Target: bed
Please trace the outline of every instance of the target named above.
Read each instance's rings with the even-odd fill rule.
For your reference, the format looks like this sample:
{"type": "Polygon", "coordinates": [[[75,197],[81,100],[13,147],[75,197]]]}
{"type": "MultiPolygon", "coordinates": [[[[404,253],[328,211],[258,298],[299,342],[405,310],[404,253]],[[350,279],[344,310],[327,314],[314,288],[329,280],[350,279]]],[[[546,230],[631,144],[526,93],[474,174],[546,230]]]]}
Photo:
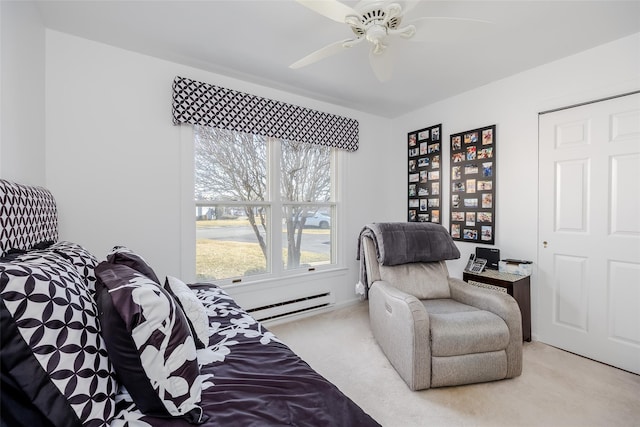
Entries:
{"type": "Polygon", "coordinates": [[[56,200],[48,189],[0,180],[1,224],[0,295],[1,426],[244,426],[380,426],[335,386],[316,372],[273,334],[243,310],[222,288],[210,283],[186,284],[174,277],[158,278],[143,256],[130,248],[117,245],[100,259],[80,244],[58,239],[56,200]]]}

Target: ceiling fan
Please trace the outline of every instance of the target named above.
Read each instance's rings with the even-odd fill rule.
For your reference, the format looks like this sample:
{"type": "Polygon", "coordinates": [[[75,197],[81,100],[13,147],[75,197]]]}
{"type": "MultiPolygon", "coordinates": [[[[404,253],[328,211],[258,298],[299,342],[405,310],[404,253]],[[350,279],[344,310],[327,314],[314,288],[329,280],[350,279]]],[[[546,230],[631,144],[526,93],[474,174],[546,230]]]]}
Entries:
{"type": "Polygon", "coordinates": [[[356,37],[335,42],[315,51],[292,64],[288,67],[295,69],[306,66],[360,44],[366,40],[370,45],[369,56],[369,61],[373,71],[379,81],[384,82],[391,78],[394,63],[393,50],[390,46],[394,37],[418,41],[428,41],[433,32],[426,34],[420,34],[427,25],[434,26],[437,22],[454,21],[472,24],[477,23],[481,24],[489,22],[475,19],[444,17],[424,17],[416,19],[403,26],[402,21],[405,15],[417,5],[420,0],[410,0],[404,1],[404,7],[398,3],[388,0],[363,0],[351,7],[337,0],[295,0],[300,4],[334,21],[347,24],[356,37]]]}

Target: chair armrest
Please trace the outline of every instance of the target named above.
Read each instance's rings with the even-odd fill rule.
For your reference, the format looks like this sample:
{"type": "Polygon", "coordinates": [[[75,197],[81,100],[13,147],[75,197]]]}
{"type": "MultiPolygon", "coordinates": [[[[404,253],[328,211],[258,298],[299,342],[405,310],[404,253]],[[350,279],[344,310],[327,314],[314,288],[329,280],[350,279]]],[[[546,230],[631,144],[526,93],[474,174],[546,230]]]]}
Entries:
{"type": "Polygon", "coordinates": [[[471,285],[459,279],[448,277],[451,294],[451,298],[458,301],[493,313],[502,318],[505,322],[509,330],[510,338],[507,348],[508,368],[507,378],[515,377],[521,374],[522,368],[522,322],[520,309],[515,299],[508,294],[471,285]]]}
{"type": "Polygon", "coordinates": [[[416,297],[401,291],[384,281],[379,280],[373,283],[369,291],[369,311],[371,327],[374,337],[392,365],[412,390],[430,388],[431,372],[429,317],[423,304],[416,297]]]}
{"type": "Polygon", "coordinates": [[[376,250],[375,245],[371,237],[363,237],[361,244],[363,245],[364,259],[364,263],[366,271],[367,283],[363,284],[370,287],[373,282],[380,280],[380,276],[379,265],[377,259],[376,250]]]}

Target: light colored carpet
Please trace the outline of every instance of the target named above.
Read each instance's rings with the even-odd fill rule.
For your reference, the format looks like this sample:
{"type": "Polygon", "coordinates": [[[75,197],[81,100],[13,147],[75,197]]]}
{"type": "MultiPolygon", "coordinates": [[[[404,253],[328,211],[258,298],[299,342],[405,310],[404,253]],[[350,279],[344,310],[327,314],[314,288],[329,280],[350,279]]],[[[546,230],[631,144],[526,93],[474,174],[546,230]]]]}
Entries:
{"type": "Polygon", "coordinates": [[[587,426],[640,426],[640,376],[599,363],[538,342],[524,343],[524,374],[514,379],[464,386],[430,389],[412,393],[397,374],[377,345],[370,331],[367,304],[362,303],[300,320],[267,327],[289,346],[318,372],[332,382],[381,424],[386,427],[439,426],[548,426],[552,427],[587,426]]]}

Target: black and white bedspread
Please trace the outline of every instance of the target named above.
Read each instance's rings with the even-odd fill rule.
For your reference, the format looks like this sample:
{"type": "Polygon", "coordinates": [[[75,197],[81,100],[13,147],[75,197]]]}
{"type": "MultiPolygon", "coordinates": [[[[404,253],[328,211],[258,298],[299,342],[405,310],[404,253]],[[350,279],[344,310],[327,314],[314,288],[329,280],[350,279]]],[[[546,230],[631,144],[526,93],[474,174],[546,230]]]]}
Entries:
{"type": "Polygon", "coordinates": [[[332,384],[321,376],[238,305],[223,289],[211,284],[188,285],[173,276],[162,281],[141,256],[125,246],[115,246],[102,261],[78,243],[58,240],[56,203],[51,192],[44,188],[26,186],[0,179],[0,427],[138,427],[191,426],[258,427],[281,426],[337,427],[380,426],[371,417],[332,384]]]}
{"type": "MultiPolygon", "coordinates": [[[[210,339],[207,348],[198,350],[198,359],[202,365],[200,374],[204,376],[201,405],[208,419],[202,426],[289,426],[330,427],[380,426],[375,421],[336,387],[316,372],[275,336],[238,306],[224,290],[210,284],[189,285],[205,305],[210,323],[210,339]]],[[[146,416],[139,411],[128,396],[118,395],[117,400],[116,418],[111,422],[112,427],[163,426],[192,426],[180,418],[165,419],[146,416]]]]}

